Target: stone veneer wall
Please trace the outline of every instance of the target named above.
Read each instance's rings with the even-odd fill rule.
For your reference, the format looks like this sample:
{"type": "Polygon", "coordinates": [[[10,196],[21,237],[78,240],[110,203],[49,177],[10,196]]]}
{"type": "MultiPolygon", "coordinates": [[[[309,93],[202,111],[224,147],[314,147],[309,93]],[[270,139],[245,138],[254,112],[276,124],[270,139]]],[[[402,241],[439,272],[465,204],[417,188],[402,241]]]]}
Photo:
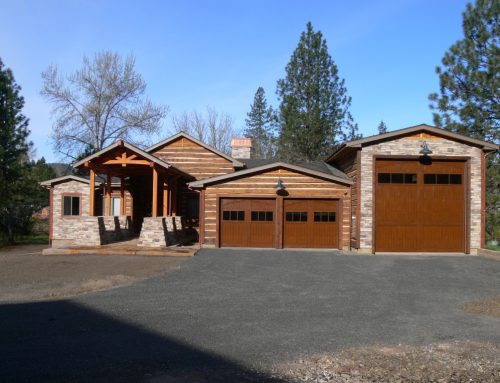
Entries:
{"type": "Polygon", "coordinates": [[[178,216],[170,216],[166,217],[145,217],[143,221],[139,240],[137,245],[141,247],[163,247],[172,245],[178,243],[182,230],[182,219],[178,216]]]}
{"type": "Polygon", "coordinates": [[[129,238],[131,227],[130,217],[126,216],[118,216],[100,217],[88,215],[90,190],[89,185],[75,180],[55,185],[53,191],[53,225],[52,246],[56,247],[74,245],[80,245],[97,246],[114,241],[129,238]],[[80,216],[67,217],[62,215],[63,205],[63,195],[79,195],[81,199],[80,210],[80,216]]]}
{"type": "MultiPolygon", "coordinates": [[[[400,156],[417,154],[424,139],[403,138],[381,143],[362,148],[361,155],[361,188],[360,192],[361,206],[360,229],[360,250],[371,252],[372,248],[373,208],[373,163],[375,155],[389,155],[400,156]]],[[[443,138],[427,138],[426,140],[432,152],[431,156],[443,156],[470,157],[470,245],[471,253],[476,253],[476,249],[480,248],[481,240],[481,160],[482,150],[478,148],[443,138]]]]}

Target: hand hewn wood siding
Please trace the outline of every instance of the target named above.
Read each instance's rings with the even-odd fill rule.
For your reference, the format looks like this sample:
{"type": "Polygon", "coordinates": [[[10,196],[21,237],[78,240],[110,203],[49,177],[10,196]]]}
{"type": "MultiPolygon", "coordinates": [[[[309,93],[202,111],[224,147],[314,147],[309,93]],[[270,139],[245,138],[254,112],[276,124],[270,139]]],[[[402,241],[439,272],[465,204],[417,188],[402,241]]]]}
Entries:
{"type": "Polygon", "coordinates": [[[348,185],[341,184],[293,171],[282,169],[278,169],[232,180],[225,183],[206,187],[204,205],[205,210],[203,219],[204,225],[204,244],[211,245],[216,245],[217,197],[241,196],[264,197],[276,198],[276,183],[280,177],[289,195],[284,198],[305,197],[314,198],[322,197],[339,199],[342,206],[342,221],[338,223],[342,226],[342,242],[345,248],[349,248],[350,232],[350,222],[351,210],[350,189],[348,185]]]}
{"type": "Polygon", "coordinates": [[[155,150],[151,154],[165,161],[192,175],[198,180],[217,176],[233,172],[234,168],[232,162],[203,147],[192,141],[184,137],[179,138],[155,150]]]}
{"type": "Polygon", "coordinates": [[[350,238],[351,247],[355,248],[359,248],[359,222],[358,218],[359,214],[359,183],[358,170],[360,167],[360,149],[355,151],[352,151],[345,156],[336,161],[333,165],[348,175],[354,182],[351,191],[351,201],[352,223],[350,238]]]}

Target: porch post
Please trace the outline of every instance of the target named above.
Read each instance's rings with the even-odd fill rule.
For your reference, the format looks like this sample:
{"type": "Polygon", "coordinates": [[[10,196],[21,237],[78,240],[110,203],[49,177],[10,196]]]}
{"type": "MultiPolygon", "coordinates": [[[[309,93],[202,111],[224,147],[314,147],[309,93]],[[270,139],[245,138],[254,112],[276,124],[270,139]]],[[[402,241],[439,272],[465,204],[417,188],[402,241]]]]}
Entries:
{"type": "Polygon", "coordinates": [[[163,187],[163,216],[168,216],[169,214],[169,183],[168,176],[164,176],[163,187]]]}
{"type": "Polygon", "coordinates": [[[95,201],[95,173],[92,167],[89,170],[90,181],[89,184],[90,191],[89,192],[89,216],[94,216],[95,212],[95,207],[94,209],[95,201]]]}
{"type": "Polygon", "coordinates": [[[111,214],[111,174],[108,173],[107,175],[106,190],[106,199],[105,214],[106,216],[110,216],[111,214]]]}
{"type": "Polygon", "coordinates": [[[177,190],[178,184],[177,179],[178,178],[174,177],[172,182],[172,186],[171,205],[171,214],[172,216],[176,216],[177,214],[177,190]]]}
{"type": "Polygon", "coordinates": [[[157,169],[153,166],[153,172],[152,193],[152,217],[157,217],[158,205],[158,173],[157,169]]]}
{"type": "Polygon", "coordinates": [[[125,195],[124,182],[122,177],[120,180],[120,215],[123,216],[125,215],[125,195]]]}

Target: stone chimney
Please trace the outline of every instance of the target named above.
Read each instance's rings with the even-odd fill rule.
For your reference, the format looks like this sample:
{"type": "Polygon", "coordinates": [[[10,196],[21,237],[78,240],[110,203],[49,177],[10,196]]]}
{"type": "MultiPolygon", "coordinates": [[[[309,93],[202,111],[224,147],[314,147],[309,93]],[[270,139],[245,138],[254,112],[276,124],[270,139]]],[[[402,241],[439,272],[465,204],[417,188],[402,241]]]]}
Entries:
{"type": "Polygon", "coordinates": [[[252,145],[251,138],[233,138],[231,141],[231,146],[232,152],[231,156],[236,159],[249,159],[251,156],[251,149],[252,145]]]}

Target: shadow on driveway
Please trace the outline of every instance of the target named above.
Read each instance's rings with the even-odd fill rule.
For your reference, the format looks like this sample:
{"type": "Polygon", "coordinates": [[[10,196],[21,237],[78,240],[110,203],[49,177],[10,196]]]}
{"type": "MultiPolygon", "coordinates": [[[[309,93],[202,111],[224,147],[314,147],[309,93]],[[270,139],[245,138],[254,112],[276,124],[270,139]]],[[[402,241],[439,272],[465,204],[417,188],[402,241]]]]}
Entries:
{"type": "Polygon", "coordinates": [[[0,380],[7,382],[146,382],[153,380],[167,383],[180,382],[265,382],[284,383],[284,381],[267,376],[263,373],[250,370],[239,364],[216,355],[192,347],[170,338],[159,336],[147,330],[124,322],[68,301],[21,304],[0,305],[0,380]]]}

